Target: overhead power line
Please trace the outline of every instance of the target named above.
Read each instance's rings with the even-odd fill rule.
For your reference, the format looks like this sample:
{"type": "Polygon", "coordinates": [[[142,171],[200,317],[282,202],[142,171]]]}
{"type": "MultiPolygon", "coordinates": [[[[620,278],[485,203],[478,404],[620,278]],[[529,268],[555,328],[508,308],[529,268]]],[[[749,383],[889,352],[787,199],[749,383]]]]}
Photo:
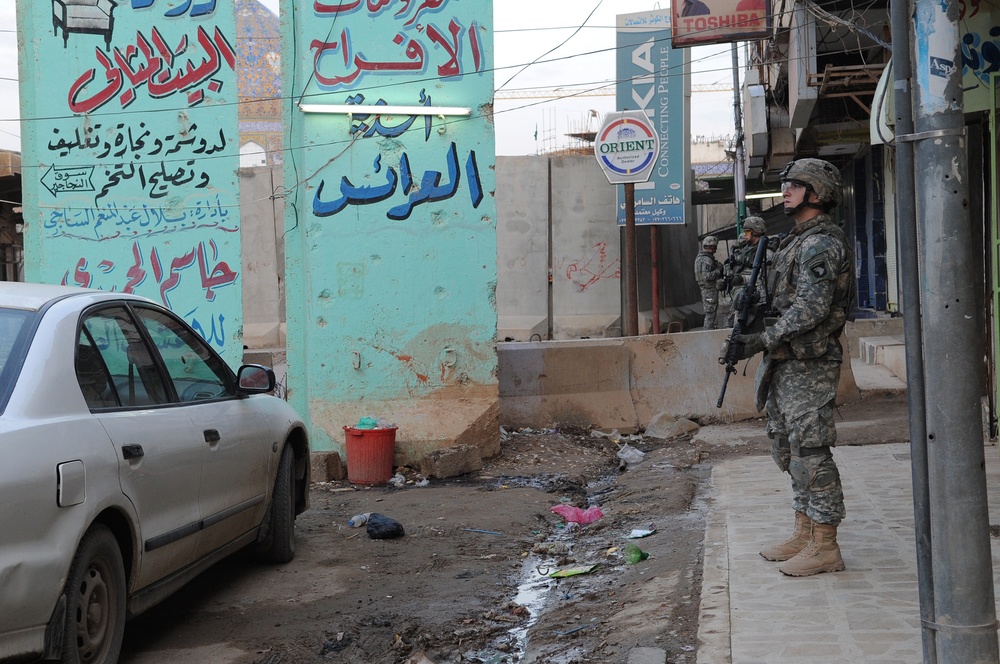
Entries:
{"type": "MultiPolygon", "coordinates": [[[[606,86],[595,89],[586,90],[562,88],[548,88],[509,90],[499,90],[494,92],[494,100],[533,99],[556,99],[572,97],[597,97],[612,96],[616,94],[615,87],[618,83],[611,83],[606,86]]],[[[714,84],[691,84],[691,93],[722,92],[732,92],[731,84],[718,83],[714,84]]]]}

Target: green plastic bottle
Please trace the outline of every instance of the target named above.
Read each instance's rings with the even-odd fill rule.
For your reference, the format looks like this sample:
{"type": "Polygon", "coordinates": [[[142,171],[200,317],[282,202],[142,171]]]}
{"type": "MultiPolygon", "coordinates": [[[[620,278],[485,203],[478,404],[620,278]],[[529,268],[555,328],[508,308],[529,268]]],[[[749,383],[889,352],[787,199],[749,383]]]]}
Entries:
{"type": "Polygon", "coordinates": [[[641,561],[645,560],[649,557],[649,553],[640,549],[638,546],[633,543],[628,543],[625,548],[625,552],[624,553],[626,561],[630,564],[635,564],[641,561]]]}

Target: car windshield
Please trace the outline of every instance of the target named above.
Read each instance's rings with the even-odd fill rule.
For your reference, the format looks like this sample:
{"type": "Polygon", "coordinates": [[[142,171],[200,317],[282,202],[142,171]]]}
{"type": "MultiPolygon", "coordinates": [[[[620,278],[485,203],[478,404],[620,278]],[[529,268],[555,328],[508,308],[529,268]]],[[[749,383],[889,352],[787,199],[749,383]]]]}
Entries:
{"type": "Polygon", "coordinates": [[[25,350],[27,336],[36,313],[20,309],[0,308],[0,413],[4,409],[18,374],[25,350]]]}

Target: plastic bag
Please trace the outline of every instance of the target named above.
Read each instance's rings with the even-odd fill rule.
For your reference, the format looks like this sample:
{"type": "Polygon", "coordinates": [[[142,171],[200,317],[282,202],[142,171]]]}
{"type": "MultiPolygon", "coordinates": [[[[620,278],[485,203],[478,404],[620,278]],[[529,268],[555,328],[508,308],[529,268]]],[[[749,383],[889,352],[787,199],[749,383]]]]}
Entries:
{"type": "Polygon", "coordinates": [[[592,523],[596,521],[604,516],[599,506],[594,506],[590,507],[585,510],[571,505],[560,504],[553,507],[549,510],[562,516],[569,522],[584,525],[592,523]]]}
{"type": "Polygon", "coordinates": [[[398,522],[384,515],[377,513],[370,513],[367,523],[367,533],[370,538],[375,539],[387,539],[401,537],[405,535],[403,526],[398,522]]]}
{"type": "Polygon", "coordinates": [[[617,453],[617,457],[627,464],[635,464],[639,463],[643,460],[645,453],[626,443],[617,453]]]}

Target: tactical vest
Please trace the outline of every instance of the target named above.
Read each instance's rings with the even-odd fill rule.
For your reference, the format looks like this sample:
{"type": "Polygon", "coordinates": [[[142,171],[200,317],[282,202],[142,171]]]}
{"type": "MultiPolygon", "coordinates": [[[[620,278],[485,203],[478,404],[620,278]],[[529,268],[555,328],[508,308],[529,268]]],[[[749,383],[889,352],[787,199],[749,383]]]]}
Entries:
{"type": "Polygon", "coordinates": [[[853,320],[853,313],[856,297],[856,282],[853,251],[851,245],[843,231],[828,215],[823,214],[815,218],[816,224],[799,233],[792,233],[782,241],[775,263],[769,277],[769,291],[773,297],[772,308],[782,315],[790,308],[795,296],[795,286],[785,278],[779,281],[779,277],[786,277],[790,271],[798,272],[801,245],[808,237],[822,233],[835,238],[844,247],[844,258],[834,279],[834,290],[829,315],[812,329],[790,340],[785,348],[776,349],[772,354],[777,359],[792,357],[799,359],[810,359],[820,357],[839,344],[838,338],[848,320],[853,320]]]}

